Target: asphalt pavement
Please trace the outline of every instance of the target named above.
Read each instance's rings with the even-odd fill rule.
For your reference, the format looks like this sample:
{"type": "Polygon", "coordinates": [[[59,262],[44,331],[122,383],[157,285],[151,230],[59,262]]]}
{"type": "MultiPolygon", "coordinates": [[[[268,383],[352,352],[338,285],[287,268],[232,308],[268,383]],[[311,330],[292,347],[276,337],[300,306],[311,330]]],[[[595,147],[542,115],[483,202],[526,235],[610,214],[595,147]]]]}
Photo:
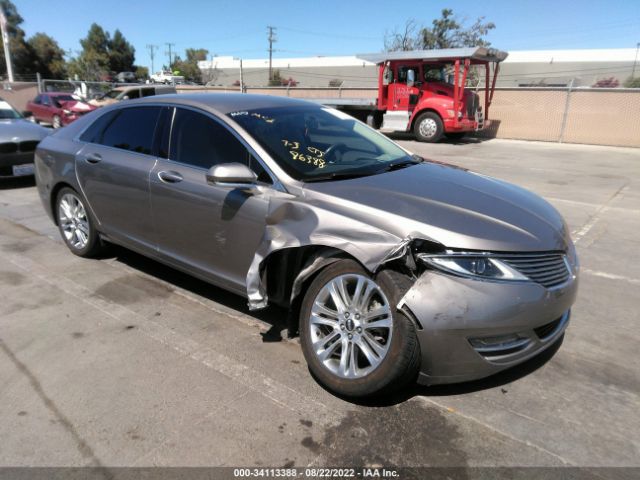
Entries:
{"type": "Polygon", "coordinates": [[[286,339],[286,312],[275,308],[255,313],[247,309],[245,300],[118,247],[100,260],[83,260],[69,253],[41,206],[32,179],[0,181],[0,466],[365,466],[640,466],[640,254],[640,150],[500,140],[421,144],[399,137],[400,142],[416,153],[516,183],[545,197],[563,213],[575,238],[582,266],[579,296],[562,346],[515,369],[481,381],[451,386],[413,387],[388,398],[358,404],[342,400],[321,388],[308,373],[297,339],[286,339]]]}

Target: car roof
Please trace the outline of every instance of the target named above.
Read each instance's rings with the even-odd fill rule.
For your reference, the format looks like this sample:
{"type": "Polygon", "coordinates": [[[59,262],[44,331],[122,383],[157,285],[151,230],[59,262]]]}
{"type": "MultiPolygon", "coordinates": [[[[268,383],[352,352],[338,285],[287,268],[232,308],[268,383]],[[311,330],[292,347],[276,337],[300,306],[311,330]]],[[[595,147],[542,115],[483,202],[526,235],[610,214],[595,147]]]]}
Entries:
{"type": "Polygon", "coordinates": [[[193,94],[176,94],[162,95],[162,97],[148,97],[133,101],[138,104],[149,103],[155,103],[159,101],[180,105],[186,105],[190,106],[201,107],[215,111],[221,114],[226,114],[237,111],[258,109],[263,108],[272,108],[292,106],[313,106],[318,107],[317,103],[287,97],[283,97],[268,95],[233,93],[195,93],[193,94]]]}

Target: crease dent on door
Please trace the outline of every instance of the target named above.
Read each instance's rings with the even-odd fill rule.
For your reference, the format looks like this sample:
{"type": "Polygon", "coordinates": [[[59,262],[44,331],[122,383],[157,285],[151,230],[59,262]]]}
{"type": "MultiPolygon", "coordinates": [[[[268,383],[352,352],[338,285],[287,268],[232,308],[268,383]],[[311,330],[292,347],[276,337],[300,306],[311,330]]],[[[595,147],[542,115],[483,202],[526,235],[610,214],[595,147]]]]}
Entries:
{"type": "MultiPolygon", "coordinates": [[[[268,302],[266,280],[264,273],[265,259],[272,253],[282,249],[313,245],[329,247],[343,251],[355,258],[369,271],[374,272],[383,264],[404,254],[411,237],[404,239],[367,224],[311,204],[289,199],[271,197],[263,235],[247,274],[246,281],[248,304],[250,310],[265,308],[268,302]],[[344,228],[345,223],[349,225],[349,229],[344,228]]],[[[297,293],[294,287],[292,296],[297,293]]]]}

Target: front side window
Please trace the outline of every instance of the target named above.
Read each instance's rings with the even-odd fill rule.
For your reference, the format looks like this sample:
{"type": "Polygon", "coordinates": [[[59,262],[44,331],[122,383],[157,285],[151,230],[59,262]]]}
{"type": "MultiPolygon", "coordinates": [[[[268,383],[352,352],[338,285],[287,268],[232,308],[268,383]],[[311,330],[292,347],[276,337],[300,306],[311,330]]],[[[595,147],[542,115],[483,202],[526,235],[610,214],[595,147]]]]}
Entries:
{"type": "Polygon", "coordinates": [[[243,163],[253,170],[258,176],[260,182],[271,183],[270,177],[264,169],[241,142],[226,128],[206,115],[190,110],[178,108],[175,114],[170,145],[169,158],[174,161],[201,168],[208,169],[217,164],[238,162],[243,163]]]}
{"type": "Polygon", "coordinates": [[[294,106],[269,108],[232,112],[227,114],[256,139],[281,167],[294,179],[302,181],[313,181],[343,177],[365,176],[382,172],[402,163],[418,163],[402,149],[394,143],[346,114],[335,110],[318,106],[294,106]]]}
{"type": "Polygon", "coordinates": [[[139,107],[135,108],[127,108],[120,110],[116,117],[107,125],[102,134],[99,143],[107,146],[144,154],[151,154],[153,143],[154,133],[161,108],[159,107],[139,107]]]}
{"type": "Polygon", "coordinates": [[[151,88],[145,88],[141,89],[142,95],[142,97],[152,96],[155,95],[155,90],[152,86],[151,88]]]}
{"type": "Polygon", "coordinates": [[[43,95],[41,99],[43,105],[48,106],[52,105],[51,104],[50,99],[47,95],[43,95]]]}

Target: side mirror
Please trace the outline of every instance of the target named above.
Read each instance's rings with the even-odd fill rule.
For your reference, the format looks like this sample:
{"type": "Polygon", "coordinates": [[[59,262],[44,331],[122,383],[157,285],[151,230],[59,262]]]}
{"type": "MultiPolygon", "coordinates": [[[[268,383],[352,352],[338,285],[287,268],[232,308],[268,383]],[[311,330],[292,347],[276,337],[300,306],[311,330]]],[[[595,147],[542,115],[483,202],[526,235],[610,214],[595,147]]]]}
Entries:
{"type": "Polygon", "coordinates": [[[244,164],[234,162],[215,165],[209,169],[206,175],[207,183],[218,186],[242,189],[250,189],[256,187],[257,175],[244,164]]]}
{"type": "Polygon", "coordinates": [[[411,87],[412,86],[414,85],[415,81],[415,74],[414,70],[408,70],[407,73],[407,85],[411,87]]]}
{"type": "Polygon", "coordinates": [[[124,95],[122,98],[122,100],[127,100],[131,98],[128,96],[128,95],[124,95]]]}

